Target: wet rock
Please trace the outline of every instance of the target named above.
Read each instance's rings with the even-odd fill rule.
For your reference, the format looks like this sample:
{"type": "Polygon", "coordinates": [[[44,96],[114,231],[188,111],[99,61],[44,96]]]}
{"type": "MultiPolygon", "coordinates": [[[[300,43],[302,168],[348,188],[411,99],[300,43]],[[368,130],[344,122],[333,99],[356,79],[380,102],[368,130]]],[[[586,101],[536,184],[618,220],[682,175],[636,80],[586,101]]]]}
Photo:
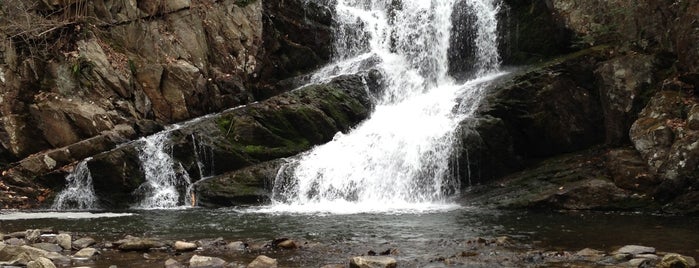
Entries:
{"type": "Polygon", "coordinates": [[[83,248],[74,254],[73,256],[77,258],[90,258],[99,253],[97,250],[98,249],[90,248],[83,248]]]}
{"type": "Polygon", "coordinates": [[[27,230],[26,233],[25,239],[30,242],[34,242],[38,241],[39,237],[41,236],[42,232],[40,229],[34,229],[32,230],[27,230]]]}
{"type": "Polygon", "coordinates": [[[164,246],[165,244],[159,241],[147,238],[130,237],[114,242],[115,245],[118,245],[118,250],[129,251],[146,251],[155,248],[159,248],[164,246]]]}
{"type": "Polygon", "coordinates": [[[287,238],[283,238],[273,241],[272,245],[275,247],[285,249],[295,249],[298,247],[296,243],[292,240],[287,238]]]}
{"type": "Polygon", "coordinates": [[[628,261],[629,268],[630,267],[639,267],[643,268],[648,267],[656,267],[652,265],[652,260],[643,258],[635,258],[628,261]]]}
{"type": "Polygon", "coordinates": [[[243,242],[241,241],[235,241],[227,244],[226,247],[229,250],[242,251],[246,249],[247,245],[243,242]]]}
{"type": "Polygon", "coordinates": [[[350,268],[393,268],[397,267],[397,263],[395,259],[391,257],[381,256],[359,256],[351,258],[350,263],[350,268]]]}
{"type": "Polygon", "coordinates": [[[189,242],[180,241],[176,241],[174,245],[175,250],[178,251],[192,251],[197,249],[198,248],[197,244],[189,242]]]}
{"type": "Polygon", "coordinates": [[[226,263],[227,262],[219,258],[204,256],[195,255],[190,258],[189,263],[189,267],[192,268],[200,267],[213,268],[221,268],[225,266],[226,263]]]}
{"type": "Polygon", "coordinates": [[[270,258],[264,255],[259,255],[261,256],[256,257],[253,261],[249,263],[247,267],[250,268],[276,268],[278,264],[276,259],[270,258]]]}
{"type": "Polygon", "coordinates": [[[90,237],[83,237],[72,242],[72,248],[78,250],[94,245],[96,243],[95,239],[94,239],[90,237]]]}
{"type": "Polygon", "coordinates": [[[56,240],[59,246],[60,246],[65,250],[70,250],[72,247],[72,238],[70,234],[60,234],[56,235],[56,240]]]}
{"type": "Polygon", "coordinates": [[[34,260],[27,263],[27,268],[56,268],[56,267],[52,261],[48,259],[43,257],[39,257],[34,260]]]}
{"type": "Polygon", "coordinates": [[[30,245],[33,247],[45,250],[49,252],[59,252],[63,250],[64,249],[60,246],[56,244],[48,243],[38,243],[30,245]]]}
{"type": "Polygon", "coordinates": [[[343,264],[329,264],[321,266],[321,268],[343,268],[347,267],[343,264]]]}
{"type": "Polygon", "coordinates": [[[626,245],[613,252],[613,254],[629,254],[634,256],[642,254],[653,254],[656,252],[655,248],[651,247],[642,246],[636,245],[626,245]]]}
{"type": "Polygon", "coordinates": [[[185,266],[176,260],[172,259],[167,259],[164,264],[165,268],[185,268],[185,266]]]}
{"type": "Polygon", "coordinates": [[[26,245],[27,243],[24,239],[14,238],[10,238],[4,241],[7,245],[17,246],[26,245]]]}
{"type": "Polygon", "coordinates": [[[595,74],[599,83],[601,103],[603,109],[606,138],[606,143],[616,145],[629,141],[628,131],[632,124],[636,119],[637,115],[646,104],[638,99],[648,94],[653,81],[653,75],[655,67],[653,55],[631,54],[612,59],[608,61],[603,62],[600,67],[595,70],[595,74]]]}
{"type": "Polygon", "coordinates": [[[26,231],[22,231],[20,232],[14,232],[6,234],[5,236],[6,240],[8,238],[25,238],[27,233],[26,231]]]}
{"type": "Polygon", "coordinates": [[[56,252],[50,252],[44,256],[49,259],[55,263],[56,264],[70,264],[71,262],[71,258],[68,257],[56,252]]]}
{"type": "Polygon", "coordinates": [[[697,263],[693,258],[684,256],[677,254],[671,253],[667,254],[662,258],[657,267],[664,268],[687,268],[696,267],[697,263]]]}

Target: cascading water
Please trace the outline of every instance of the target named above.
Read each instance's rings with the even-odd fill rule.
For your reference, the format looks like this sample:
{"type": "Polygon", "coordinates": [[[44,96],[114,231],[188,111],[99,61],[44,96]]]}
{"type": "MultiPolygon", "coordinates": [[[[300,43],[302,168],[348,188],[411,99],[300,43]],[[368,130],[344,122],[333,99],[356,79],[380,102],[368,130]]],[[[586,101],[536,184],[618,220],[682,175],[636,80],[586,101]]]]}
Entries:
{"type": "Polygon", "coordinates": [[[448,74],[448,51],[451,32],[451,15],[456,0],[393,0],[338,0],[336,8],[336,62],[315,74],[313,81],[321,81],[335,76],[374,68],[382,72],[386,87],[377,102],[375,110],[370,118],[347,135],[339,133],[329,144],[317,147],[280,170],[273,191],[274,210],[353,212],[420,208],[445,201],[449,195],[458,192],[460,184],[450,165],[457,150],[454,145],[458,123],[473,113],[482,94],[483,83],[495,77],[500,59],[497,52],[496,15],[498,7],[493,0],[467,0],[477,19],[477,29],[474,40],[476,63],[473,67],[477,78],[462,84],[456,83],[448,74]]]}
{"type": "Polygon", "coordinates": [[[81,210],[94,209],[98,208],[98,200],[93,187],[93,180],[86,163],[91,159],[89,158],[78,163],[73,171],[66,177],[67,185],[56,197],[51,207],[54,210],[81,210]]]}
{"type": "Polygon", "coordinates": [[[181,164],[173,159],[170,152],[172,147],[167,145],[170,132],[166,131],[141,139],[142,144],[139,155],[146,182],[139,187],[136,192],[143,194],[144,198],[136,207],[142,209],[152,209],[175,208],[181,205],[189,205],[189,198],[179,196],[183,189],[189,189],[191,181],[188,175],[181,166],[181,164]]]}

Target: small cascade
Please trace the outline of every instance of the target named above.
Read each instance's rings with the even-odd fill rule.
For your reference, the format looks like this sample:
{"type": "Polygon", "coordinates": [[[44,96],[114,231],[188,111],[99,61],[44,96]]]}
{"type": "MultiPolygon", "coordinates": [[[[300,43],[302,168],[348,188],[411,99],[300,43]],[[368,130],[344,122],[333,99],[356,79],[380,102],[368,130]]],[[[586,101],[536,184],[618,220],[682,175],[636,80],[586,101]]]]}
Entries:
{"type": "Polygon", "coordinates": [[[139,140],[143,143],[140,149],[139,155],[146,182],[141,185],[135,192],[143,196],[141,202],[134,208],[145,209],[157,209],[174,208],[185,205],[190,205],[190,198],[187,196],[181,196],[180,193],[184,193],[192,183],[188,174],[184,169],[179,162],[175,161],[171,155],[172,146],[168,145],[170,131],[165,131],[139,140]]]}
{"type": "Polygon", "coordinates": [[[89,158],[80,162],[66,178],[67,185],[56,197],[51,207],[54,210],[79,210],[98,209],[98,200],[93,187],[93,179],[87,165],[89,158]]]}

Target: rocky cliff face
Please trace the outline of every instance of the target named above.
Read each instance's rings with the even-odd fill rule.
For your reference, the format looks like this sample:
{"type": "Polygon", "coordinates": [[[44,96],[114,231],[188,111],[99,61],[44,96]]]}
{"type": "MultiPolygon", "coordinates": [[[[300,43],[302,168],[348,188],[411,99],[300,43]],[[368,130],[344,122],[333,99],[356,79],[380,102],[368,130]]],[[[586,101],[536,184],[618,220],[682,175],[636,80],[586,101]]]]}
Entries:
{"type": "Polygon", "coordinates": [[[327,8],[312,1],[261,1],[221,0],[136,1],[116,0],[84,1],[34,1],[14,0],[0,6],[0,161],[6,181],[29,187],[33,184],[12,173],[16,170],[29,170],[33,175],[51,172],[73,162],[109,149],[119,143],[158,131],[162,126],[274,96],[293,87],[280,81],[316,68],[330,58],[330,13],[327,8]]]}
{"type": "MultiPolygon", "coordinates": [[[[464,144],[476,144],[465,148],[474,161],[467,163],[480,172],[483,182],[499,177],[489,190],[476,189],[467,194],[472,201],[506,207],[548,207],[570,209],[647,209],[683,213],[697,213],[697,194],[699,163],[694,114],[698,103],[697,62],[699,27],[696,23],[699,4],[683,1],[553,1],[526,1],[511,5],[512,13],[535,15],[538,7],[546,7],[553,19],[549,25],[563,25],[570,30],[570,48],[583,51],[557,57],[546,63],[516,71],[508,81],[495,86],[480,110],[481,117],[464,122],[464,144]],[[516,8],[529,7],[528,13],[516,8]]],[[[516,20],[520,25],[529,22],[516,20]]]]}

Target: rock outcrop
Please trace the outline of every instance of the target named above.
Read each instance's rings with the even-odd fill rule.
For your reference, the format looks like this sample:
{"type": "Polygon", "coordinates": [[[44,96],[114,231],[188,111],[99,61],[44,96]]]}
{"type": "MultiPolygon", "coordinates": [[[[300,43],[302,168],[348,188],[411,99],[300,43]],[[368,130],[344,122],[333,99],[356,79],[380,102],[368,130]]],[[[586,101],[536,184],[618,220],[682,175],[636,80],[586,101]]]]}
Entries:
{"type": "Polygon", "coordinates": [[[280,81],[316,68],[330,59],[330,10],[318,1],[240,1],[234,0],[212,1],[59,1],[37,1],[37,5],[13,0],[0,9],[0,153],[0,166],[3,170],[4,196],[15,196],[1,203],[15,208],[18,204],[33,206],[42,202],[64,174],[60,169],[69,164],[111,149],[118,144],[156,132],[166,125],[271,97],[294,88],[280,81]],[[55,172],[55,178],[37,184],[33,176],[55,172]]]}
{"type": "MultiPolygon", "coordinates": [[[[696,19],[698,4],[681,2],[667,3],[651,2],[553,0],[546,3],[546,8],[572,33],[571,48],[593,47],[556,58],[548,62],[516,71],[504,82],[495,84],[480,109],[478,117],[462,122],[462,166],[470,168],[462,180],[472,182],[491,182],[489,188],[472,188],[467,195],[473,202],[491,204],[502,207],[533,207],[567,209],[641,209],[679,213],[697,213],[699,168],[696,115],[697,108],[697,49],[695,45],[699,37],[696,25],[677,22],[696,19]]],[[[522,5],[511,5],[511,13],[518,14],[522,5]]],[[[530,14],[536,14],[535,6],[530,5],[530,14]]]]}

